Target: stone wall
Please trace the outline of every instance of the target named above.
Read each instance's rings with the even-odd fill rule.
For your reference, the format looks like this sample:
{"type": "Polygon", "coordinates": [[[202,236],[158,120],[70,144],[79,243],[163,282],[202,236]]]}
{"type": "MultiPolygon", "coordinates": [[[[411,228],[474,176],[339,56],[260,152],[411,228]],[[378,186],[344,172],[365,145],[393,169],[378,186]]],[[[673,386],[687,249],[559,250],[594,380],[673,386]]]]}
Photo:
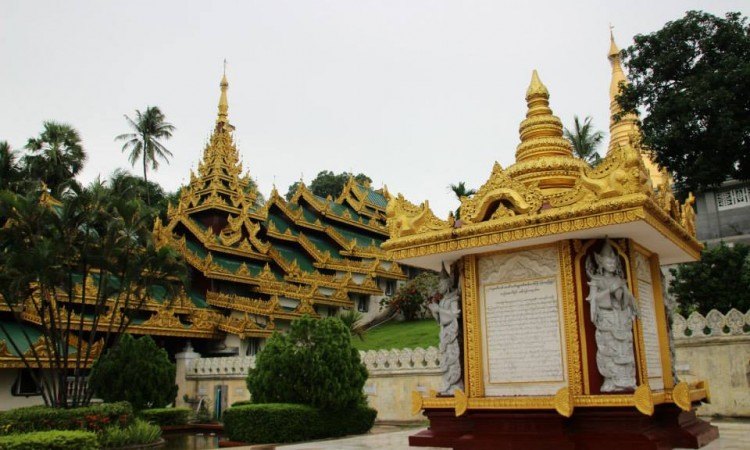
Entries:
{"type": "Polygon", "coordinates": [[[715,310],[710,311],[705,317],[697,312],[686,318],[677,314],[673,315],[673,335],[675,339],[676,367],[679,377],[686,381],[705,378],[709,383],[711,402],[700,407],[699,414],[745,417],[750,417],[750,311],[744,314],[735,309],[724,315],[715,310]]]}
{"type": "MultiPolygon", "coordinates": [[[[725,315],[713,310],[705,317],[695,312],[686,318],[677,314],[673,316],[673,334],[675,338],[676,367],[680,378],[686,381],[705,379],[709,381],[711,403],[701,406],[700,414],[750,417],[750,311],[745,314],[734,309],[725,315]]],[[[378,411],[378,421],[402,421],[421,420],[421,415],[413,416],[410,411],[412,391],[416,390],[425,394],[440,387],[442,376],[437,348],[424,348],[359,352],[370,374],[364,388],[369,404],[378,411]]],[[[184,394],[192,401],[203,399],[213,405],[217,385],[226,385],[227,405],[250,398],[245,383],[248,368],[254,367],[255,360],[253,356],[241,357],[203,358],[192,350],[177,355],[177,381],[180,388],[177,401],[178,406],[192,406],[183,399],[184,394]]]]}

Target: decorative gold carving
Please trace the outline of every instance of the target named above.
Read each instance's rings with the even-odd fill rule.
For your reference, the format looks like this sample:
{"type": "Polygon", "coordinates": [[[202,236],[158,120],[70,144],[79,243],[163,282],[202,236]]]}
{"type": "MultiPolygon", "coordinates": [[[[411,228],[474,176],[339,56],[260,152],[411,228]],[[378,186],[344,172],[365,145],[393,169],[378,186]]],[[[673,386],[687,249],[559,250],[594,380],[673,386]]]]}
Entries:
{"type": "Polygon", "coordinates": [[[645,415],[649,416],[653,415],[654,411],[654,402],[652,396],[651,390],[647,384],[643,384],[637,387],[633,395],[633,401],[638,411],[645,415]]]}
{"type": "Polygon", "coordinates": [[[465,393],[460,389],[455,389],[454,393],[455,403],[455,413],[457,417],[462,416],[466,411],[468,407],[468,400],[465,393]]]}
{"type": "Polygon", "coordinates": [[[398,197],[391,198],[386,209],[387,218],[387,222],[391,237],[399,237],[422,233],[433,230],[439,230],[449,227],[448,222],[438,219],[430,210],[428,202],[424,202],[419,206],[414,205],[399,194],[398,197]]]}
{"type": "Polygon", "coordinates": [[[414,415],[418,414],[422,410],[423,400],[421,393],[415,390],[411,394],[411,414],[414,415]]]}
{"type": "Polygon", "coordinates": [[[464,336],[464,378],[466,391],[472,398],[484,396],[484,389],[482,371],[482,343],[481,328],[479,320],[479,302],[477,260],[476,255],[470,255],[463,258],[462,301],[464,336]]]}
{"type": "Polygon", "coordinates": [[[578,317],[576,313],[576,296],[571,248],[567,241],[561,241],[558,245],[558,252],[560,260],[560,275],[565,327],[564,331],[566,342],[568,385],[572,395],[579,395],[583,393],[582,359],[579,333],[578,317]]]}
{"type": "Polygon", "coordinates": [[[2,340],[4,341],[0,341],[0,357],[7,357],[5,358],[12,357],[16,356],[12,353],[11,353],[7,346],[7,345],[6,341],[2,340]]]}
{"type": "Polygon", "coordinates": [[[690,397],[690,390],[689,386],[687,382],[681,382],[676,385],[672,391],[672,400],[678,407],[684,411],[688,412],[691,410],[692,404],[690,397]]]}
{"type": "Polygon", "coordinates": [[[555,410],[561,415],[565,417],[569,417],[572,415],[574,408],[573,397],[570,391],[567,387],[563,387],[555,394],[554,398],[555,410]]]}
{"type": "Polygon", "coordinates": [[[535,182],[528,186],[512,180],[496,161],[489,179],[472,198],[467,197],[461,198],[461,220],[465,223],[476,223],[491,219],[493,220],[525,214],[536,214],[542,204],[542,194],[535,182]]]}
{"type": "Polygon", "coordinates": [[[693,208],[693,204],[695,203],[695,197],[691,191],[681,208],[681,223],[690,236],[696,237],[695,212],[693,208]]]}

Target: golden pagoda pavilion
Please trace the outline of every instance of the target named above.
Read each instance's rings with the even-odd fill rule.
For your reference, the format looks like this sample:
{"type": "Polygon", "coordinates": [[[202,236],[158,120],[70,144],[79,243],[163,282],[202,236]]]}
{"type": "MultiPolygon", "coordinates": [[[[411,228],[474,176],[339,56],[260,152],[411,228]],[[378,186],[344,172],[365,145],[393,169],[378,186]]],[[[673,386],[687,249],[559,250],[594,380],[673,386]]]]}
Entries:
{"type": "Polygon", "coordinates": [[[686,383],[675,376],[661,265],[698,260],[702,246],[695,238],[694,213],[690,200],[680,206],[672,194],[669,176],[655,168],[649,151],[641,145],[637,118],[631,114],[615,120],[621,111],[614,97],[625,79],[614,38],[607,57],[612,65],[610,143],[606,156],[594,167],[573,155],[571,144],[564,138],[561,121],[550,109],[549,92],[534,70],[526,95],[527,115],[520,125],[515,164],[504,169],[496,162],[487,181],[472,198],[461,198],[461,221],[438,219],[425,204],[417,206],[396,195],[387,206],[391,238],[384,245],[400,263],[436,270],[445,266],[443,298],[431,308],[441,324],[442,359],[447,368],[443,391],[425,396],[416,390],[412,395],[412,412],[423,411],[431,426],[410,438],[410,445],[464,449],[582,449],[601,448],[649,450],[702,446],[719,436],[717,429],[695,417],[694,403],[709,399],[707,382],[686,383]]]}

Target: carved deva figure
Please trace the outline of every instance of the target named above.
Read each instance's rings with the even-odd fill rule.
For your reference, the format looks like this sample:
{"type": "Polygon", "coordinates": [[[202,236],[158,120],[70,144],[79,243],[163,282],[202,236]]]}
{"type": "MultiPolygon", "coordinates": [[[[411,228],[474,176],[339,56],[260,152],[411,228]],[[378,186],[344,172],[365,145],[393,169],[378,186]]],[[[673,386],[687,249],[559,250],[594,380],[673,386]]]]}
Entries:
{"type": "Polygon", "coordinates": [[[597,348],[596,360],[598,369],[604,380],[600,392],[632,391],[636,388],[635,361],[633,346],[633,320],[638,314],[636,301],[628,287],[619,258],[607,238],[599,253],[594,253],[595,263],[590,254],[586,261],[586,270],[589,280],[590,291],[587,300],[590,304],[591,319],[596,328],[595,337],[597,348]]]}
{"type": "Polygon", "coordinates": [[[439,301],[435,303],[429,303],[428,308],[440,325],[440,336],[439,351],[445,371],[443,377],[443,385],[440,392],[441,395],[453,395],[456,389],[463,390],[463,385],[460,356],[459,326],[460,308],[460,289],[453,289],[452,280],[443,265],[437,290],[439,301]]]}

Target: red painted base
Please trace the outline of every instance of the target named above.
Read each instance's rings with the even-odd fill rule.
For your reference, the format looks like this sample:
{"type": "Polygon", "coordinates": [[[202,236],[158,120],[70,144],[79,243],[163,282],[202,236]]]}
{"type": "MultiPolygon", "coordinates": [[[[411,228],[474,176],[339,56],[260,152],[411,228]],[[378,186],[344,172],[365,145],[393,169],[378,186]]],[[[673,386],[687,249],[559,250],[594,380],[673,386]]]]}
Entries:
{"type": "Polygon", "coordinates": [[[633,408],[579,408],[567,419],[552,411],[522,411],[484,410],[468,411],[464,416],[456,417],[454,411],[449,409],[429,410],[424,413],[430,421],[430,428],[408,438],[411,446],[449,447],[458,450],[602,450],[664,450],[676,448],[699,448],[718,438],[718,429],[695,416],[694,412],[684,412],[673,405],[657,405],[653,416],[645,416],[633,408]]]}

